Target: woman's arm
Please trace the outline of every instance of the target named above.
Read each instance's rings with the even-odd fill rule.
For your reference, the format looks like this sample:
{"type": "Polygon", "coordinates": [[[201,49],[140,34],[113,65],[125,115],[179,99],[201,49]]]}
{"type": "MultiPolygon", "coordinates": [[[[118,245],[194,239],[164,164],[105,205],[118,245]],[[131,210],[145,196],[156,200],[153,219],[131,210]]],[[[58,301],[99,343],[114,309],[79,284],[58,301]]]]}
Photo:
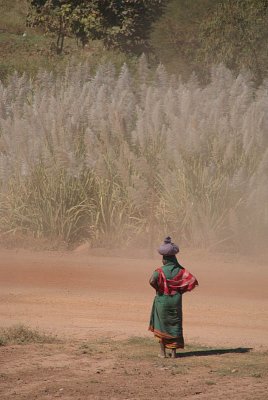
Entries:
{"type": "Polygon", "coordinates": [[[158,273],[156,270],[151,277],[149,281],[149,283],[157,292],[158,290],[158,273]]]}

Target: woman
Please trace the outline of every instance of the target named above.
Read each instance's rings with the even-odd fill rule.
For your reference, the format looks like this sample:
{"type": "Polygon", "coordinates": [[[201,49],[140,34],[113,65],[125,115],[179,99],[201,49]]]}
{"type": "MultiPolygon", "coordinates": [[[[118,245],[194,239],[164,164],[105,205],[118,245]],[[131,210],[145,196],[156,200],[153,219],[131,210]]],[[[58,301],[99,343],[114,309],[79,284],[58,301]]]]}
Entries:
{"type": "Polygon", "coordinates": [[[180,265],[177,260],[176,255],[179,251],[178,246],[171,242],[171,238],[167,237],[164,242],[160,247],[158,251],[163,257],[163,266],[154,271],[149,283],[156,290],[156,294],[152,309],[149,328],[159,340],[161,352],[160,357],[166,357],[166,349],[171,349],[171,357],[176,358],[176,348],[184,348],[184,344],[182,322],[182,294],[193,289],[198,285],[196,278],[180,265]]]}

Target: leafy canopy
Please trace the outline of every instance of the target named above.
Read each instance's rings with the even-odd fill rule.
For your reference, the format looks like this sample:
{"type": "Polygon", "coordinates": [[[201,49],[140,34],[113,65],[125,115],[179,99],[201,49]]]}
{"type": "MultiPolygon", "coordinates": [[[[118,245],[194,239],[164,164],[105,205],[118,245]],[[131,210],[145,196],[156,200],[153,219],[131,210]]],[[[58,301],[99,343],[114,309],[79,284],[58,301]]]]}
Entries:
{"type": "Polygon", "coordinates": [[[160,16],[164,9],[166,0],[101,0],[103,1],[95,0],[90,1],[80,0],[30,0],[31,7],[28,20],[30,24],[44,27],[46,31],[56,33],[60,36],[74,35],[84,44],[90,39],[102,39],[107,47],[117,47],[124,51],[139,52],[146,50],[148,46],[148,39],[152,23],[160,16]]]}
{"type": "Polygon", "coordinates": [[[229,68],[237,73],[243,69],[251,70],[256,82],[261,82],[268,74],[268,0],[171,0],[167,6],[165,12],[153,26],[151,37],[151,43],[159,61],[163,63],[173,72],[178,72],[187,77],[194,71],[204,78],[208,78],[208,72],[213,64],[223,63],[229,68]]]}
{"type": "Polygon", "coordinates": [[[223,63],[228,67],[237,72],[243,67],[252,71],[257,81],[261,81],[267,73],[268,57],[268,0],[226,0],[218,5],[215,10],[204,19],[200,27],[200,44],[199,59],[209,66],[213,63],[223,63]]]}

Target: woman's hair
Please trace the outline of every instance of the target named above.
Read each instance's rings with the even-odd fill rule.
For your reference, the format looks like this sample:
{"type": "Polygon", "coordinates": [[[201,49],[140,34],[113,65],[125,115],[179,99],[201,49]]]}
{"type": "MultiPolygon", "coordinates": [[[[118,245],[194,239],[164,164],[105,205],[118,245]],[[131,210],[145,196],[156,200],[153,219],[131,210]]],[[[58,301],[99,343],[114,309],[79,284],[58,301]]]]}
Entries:
{"type": "Polygon", "coordinates": [[[179,263],[176,256],[175,255],[173,256],[168,256],[164,255],[162,259],[163,263],[163,265],[168,264],[166,263],[171,262],[181,268],[183,268],[179,263]]]}

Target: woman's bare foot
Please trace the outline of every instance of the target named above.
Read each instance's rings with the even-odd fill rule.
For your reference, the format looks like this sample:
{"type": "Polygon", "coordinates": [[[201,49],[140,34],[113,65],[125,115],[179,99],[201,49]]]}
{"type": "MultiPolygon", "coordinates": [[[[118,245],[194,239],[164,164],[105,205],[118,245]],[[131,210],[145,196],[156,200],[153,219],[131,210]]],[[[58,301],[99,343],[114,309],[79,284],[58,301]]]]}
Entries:
{"type": "Polygon", "coordinates": [[[160,352],[159,356],[160,358],[164,358],[168,357],[166,355],[166,349],[163,343],[160,343],[160,352]]]}

